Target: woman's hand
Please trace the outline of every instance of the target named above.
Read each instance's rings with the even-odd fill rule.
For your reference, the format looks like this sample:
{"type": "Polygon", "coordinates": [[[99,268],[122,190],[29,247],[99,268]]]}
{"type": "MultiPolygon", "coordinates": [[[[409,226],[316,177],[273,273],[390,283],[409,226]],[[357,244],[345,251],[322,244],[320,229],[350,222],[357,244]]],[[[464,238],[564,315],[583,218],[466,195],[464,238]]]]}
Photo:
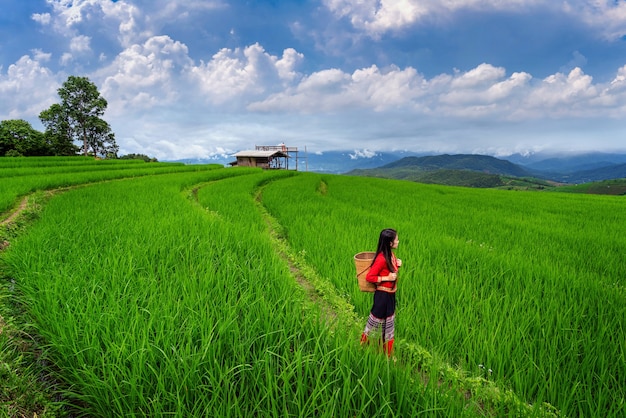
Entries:
{"type": "Polygon", "coordinates": [[[397,277],[397,273],[395,272],[391,272],[387,277],[387,281],[396,281],[397,277]]]}
{"type": "Polygon", "coordinates": [[[396,259],[396,263],[397,267],[400,267],[402,264],[402,260],[400,259],[396,259]]]}

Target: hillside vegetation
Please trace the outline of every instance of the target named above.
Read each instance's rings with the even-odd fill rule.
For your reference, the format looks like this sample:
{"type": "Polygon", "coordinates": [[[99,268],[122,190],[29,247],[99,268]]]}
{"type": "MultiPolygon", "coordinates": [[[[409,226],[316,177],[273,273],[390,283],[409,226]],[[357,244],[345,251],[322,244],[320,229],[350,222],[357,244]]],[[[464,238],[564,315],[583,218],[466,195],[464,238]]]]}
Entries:
{"type": "Polygon", "coordinates": [[[624,194],[623,190],[626,185],[626,178],[620,178],[626,176],[626,164],[620,164],[572,173],[560,173],[528,169],[508,161],[489,156],[479,155],[443,155],[419,157],[405,157],[397,161],[373,169],[354,169],[346,175],[386,178],[412,181],[422,183],[481,188],[498,188],[510,190],[543,190],[577,192],[601,194],[624,194]],[[595,187],[589,185],[599,183],[603,185],[604,180],[613,176],[619,179],[609,180],[614,184],[612,188],[595,187]],[[590,186],[584,187],[572,187],[560,189],[565,183],[584,182],[590,186]]]}
{"type": "Polygon", "coordinates": [[[381,169],[389,169],[405,167],[418,167],[425,171],[429,171],[442,169],[455,170],[466,170],[519,177],[531,176],[530,172],[517,165],[505,160],[501,160],[493,157],[482,155],[467,155],[463,154],[455,155],[445,155],[417,157],[406,157],[398,161],[384,165],[381,169]]]}
{"type": "Polygon", "coordinates": [[[374,178],[209,166],[84,161],[79,170],[68,160],[0,160],[16,172],[0,185],[3,219],[10,218],[25,195],[38,203],[0,229],[0,277],[0,360],[3,376],[14,384],[0,394],[4,414],[15,415],[60,416],[79,413],[88,416],[442,416],[623,416],[626,411],[626,373],[623,323],[626,318],[626,270],[620,256],[626,243],[623,198],[560,193],[511,193],[506,191],[462,188],[374,178]],[[396,227],[400,237],[399,257],[404,261],[399,281],[395,360],[389,360],[374,347],[361,347],[358,342],[373,296],[357,291],[353,254],[374,249],[381,228],[396,227]],[[21,381],[27,371],[46,380],[21,381]]]}

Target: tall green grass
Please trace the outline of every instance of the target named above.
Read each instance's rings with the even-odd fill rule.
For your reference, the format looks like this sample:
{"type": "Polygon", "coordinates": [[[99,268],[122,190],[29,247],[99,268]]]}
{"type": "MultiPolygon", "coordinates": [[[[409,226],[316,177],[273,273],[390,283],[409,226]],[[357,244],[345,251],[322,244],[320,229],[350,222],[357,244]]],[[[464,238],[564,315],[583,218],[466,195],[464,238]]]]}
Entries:
{"type": "Polygon", "coordinates": [[[92,157],[77,156],[55,157],[45,157],[0,157],[0,169],[8,169],[12,168],[20,170],[24,169],[51,168],[65,166],[82,166],[86,169],[90,169],[95,165],[108,165],[112,166],[116,165],[143,164],[144,160],[132,159],[121,160],[113,159],[97,160],[92,157]]]}
{"type": "Polygon", "coordinates": [[[625,200],[614,197],[510,192],[423,185],[400,181],[308,174],[271,184],[263,191],[263,203],[282,225],[291,245],[353,302],[362,316],[366,316],[371,304],[371,295],[360,293],[355,283],[352,256],[359,251],[374,250],[379,232],[384,227],[398,228],[400,238],[399,256],[405,262],[400,275],[396,336],[423,346],[472,375],[479,375],[512,389],[523,399],[533,403],[548,402],[569,416],[623,416],[626,411],[626,374],[624,322],[626,318],[626,265],[624,255],[626,245],[625,200]]]}
{"type": "Polygon", "coordinates": [[[108,182],[72,190],[52,198],[38,222],[2,255],[20,292],[20,299],[40,334],[49,344],[48,357],[59,369],[59,377],[72,386],[68,394],[83,405],[86,416],[409,416],[473,416],[480,406],[464,400],[460,392],[438,388],[436,379],[426,386],[409,370],[393,366],[384,356],[359,348],[354,331],[337,324],[331,330],[324,321],[326,316],[307,298],[272,245],[251,193],[274,175],[256,170],[225,169],[137,178],[119,182],[108,182]],[[190,196],[196,196],[200,205],[192,203],[190,196]]]}
{"type": "Polygon", "coordinates": [[[9,210],[19,197],[38,190],[47,190],[56,188],[69,187],[90,183],[126,178],[181,172],[214,170],[223,166],[217,165],[188,165],[169,163],[146,163],[136,160],[105,160],[99,161],[92,159],[76,158],[60,159],[55,166],[57,159],[52,157],[40,157],[31,162],[30,157],[19,158],[14,162],[12,158],[0,159],[0,213],[9,210]],[[19,161],[23,160],[23,166],[19,166],[19,161]]]}

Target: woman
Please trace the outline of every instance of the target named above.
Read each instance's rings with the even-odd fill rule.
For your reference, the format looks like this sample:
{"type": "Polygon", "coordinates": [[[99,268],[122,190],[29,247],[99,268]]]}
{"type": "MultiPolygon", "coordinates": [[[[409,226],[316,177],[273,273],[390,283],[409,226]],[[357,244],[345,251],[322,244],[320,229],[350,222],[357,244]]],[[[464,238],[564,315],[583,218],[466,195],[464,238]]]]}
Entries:
{"type": "Polygon", "coordinates": [[[397,232],[393,229],[383,229],[380,234],[376,252],[369,271],[366,277],[366,281],[377,284],[372,308],[363,333],[361,337],[361,343],[366,343],[369,335],[372,330],[382,327],[382,333],[383,350],[391,357],[394,340],[395,300],[397,273],[398,269],[401,265],[401,260],[397,259],[393,251],[398,247],[399,241],[397,232]]]}

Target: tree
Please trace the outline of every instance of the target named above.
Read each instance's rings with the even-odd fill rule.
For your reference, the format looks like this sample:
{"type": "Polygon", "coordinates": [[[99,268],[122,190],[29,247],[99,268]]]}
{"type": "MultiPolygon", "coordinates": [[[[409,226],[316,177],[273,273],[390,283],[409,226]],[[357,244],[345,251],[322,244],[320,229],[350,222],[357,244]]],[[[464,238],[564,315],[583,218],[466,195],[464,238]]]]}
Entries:
{"type": "Polygon", "coordinates": [[[95,118],[87,124],[86,133],[88,147],[93,151],[94,156],[98,156],[98,155],[109,158],[117,158],[117,153],[120,149],[115,142],[114,135],[111,131],[110,126],[106,121],[98,118],[95,118]]]}
{"type": "Polygon", "coordinates": [[[68,156],[75,155],[79,152],[79,148],[73,143],[73,138],[69,122],[60,104],[53,104],[50,108],[41,112],[39,116],[41,121],[46,128],[44,135],[46,142],[50,144],[53,156],[68,156]]]}
{"type": "Polygon", "coordinates": [[[69,76],[67,80],[58,91],[61,100],[61,104],[54,104],[48,109],[42,112],[39,117],[42,122],[46,127],[46,133],[49,137],[62,144],[68,142],[73,144],[74,141],[83,142],[82,151],[85,156],[91,152],[94,156],[101,156],[106,157],[117,153],[117,147],[114,136],[108,123],[101,118],[108,104],[98,91],[97,87],[86,77],[69,76]]]}
{"type": "Polygon", "coordinates": [[[133,159],[142,160],[146,162],[158,162],[157,158],[150,157],[144,154],[140,154],[130,153],[132,154],[128,154],[120,156],[119,159],[124,160],[129,159],[133,159]]]}
{"type": "Polygon", "coordinates": [[[47,143],[43,134],[32,127],[29,122],[20,119],[18,120],[6,120],[0,121],[0,156],[10,155],[17,156],[40,156],[51,155],[51,149],[49,144],[47,143]]]}

